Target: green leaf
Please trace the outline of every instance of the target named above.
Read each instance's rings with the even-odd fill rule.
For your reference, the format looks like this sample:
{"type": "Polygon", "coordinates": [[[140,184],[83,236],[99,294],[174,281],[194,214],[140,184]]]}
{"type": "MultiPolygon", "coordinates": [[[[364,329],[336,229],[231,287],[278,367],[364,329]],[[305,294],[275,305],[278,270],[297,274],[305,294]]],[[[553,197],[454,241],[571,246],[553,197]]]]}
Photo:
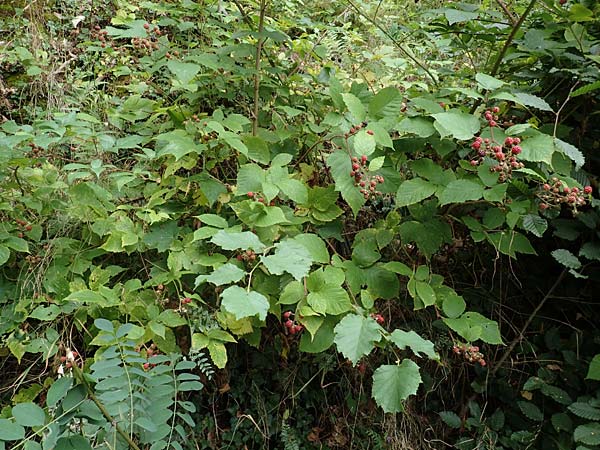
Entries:
{"type": "Polygon", "coordinates": [[[15,441],[24,439],[25,434],[25,430],[22,426],[11,421],[7,419],[0,419],[0,441],[15,441]]]}
{"type": "Polygon", "coordinates": [[[7,262],[10,256],[10,251],[6,246],[0,245],[0,266],[1,266],[7,262]]]}
{"type": "Polygon", "coordinates": [[[134,423],[143,429],[150,432],[154,432],[158,429],[156,424],[146,417],[138,417],[135,421],[134,423]]]}
{"type": "Polygon", "coordinates": [[[246,274],[246,272],[238,267],[228,262],[227,264],[223,265],[218,268],[210,275],[199,275],[196,279],[195,283],[196,287],[205,282],[209,282],[219,286],[240,281],[246,274]]]}
{"type": "Polygon", "coordinates": [[[71,435],[71,436],[59,438],[53,450],[93,450],[89,440],[84,437],[80,435],[71,435]]]}
{"type": "Polygon", "coordinates": [[[226,347],[223,343],[219,342],[211,341],[208,345],[209,354],[212,360],[217,368],[222,369],[226,367],[227,361],[227,352],[226,347]]]}
{"type": "Polygon", "coordinates": [[[457,429],[461,427],[462,423],[462,422],[459,416],[455,413],[451,411],[443,411],[438,413],[445,424],[454,429],[457,429]]]}
{"type": "Polygon", "coordinates": [[[360,194],[359,189],[354,184],[354,178],[349,176],[352,169],[352,163],[350,158],[346,152],[338,151],[333,153],[328,157],[327,162],[330,167],[335,183],[335,190],[341,193],[342,196],[351,208],[355,216],[356,216],[365,202],[364,196],[360,194]]]}
{"type": "Polygon", "coordinates": [[[63,300],[65,303],[70,302],[80,302],[93,305],[94,304],[98,305],[102,305],[107,302],[104,297],[100,293],[86,289],[80,291],[74,292],[68,296],[63,300]]]}
{"type": "Polygon", "coordinates": [[[443,318],[444,323],[450,328],[457,333],[467,341],[474,341],[478,339],[490,344],[502,344],[502,342],[497,322],[491,320],[486,318],[480,314],[475,312],[467,312],[458,318],[443,318]]]}
{"type": "Polygon", "coordinates": [[[439,356],[434,349],[434,344],[430,341],[423,338],[418,334],[412,330],[408,332],[398,329],[396,329],[390,336],[390,340],[399,347],[400,350],[404,350],[406,347],[410,347],[413,352],[418,356],[422,353],[430,358],[430,359],[439,360],[439,356]]]}
{"type": "Polygon", "coordinates": [[[310,292],[307,297],[308,304],[317,312],[323,314],[338,315],[351,310],[351,303],[347,292],[338,284],[342,283],[327,282],[327,274],[332,272],[319,270],[312,273],[307,280],[307,285],[310,292]]]}
{"type": "Polygon", "coordinates": [[[600,89],[600,80],[594,82],[581,87],[571,92],[570,97],[574,97],[586,94],[595,90],[600,89]]]}
{"type": "Polygon", "coordinates": [[[247,148],[247,155],[250,159],[258,162],[264,164],[268,164],[270,160],[270,151],[266,141],[261,138],[257,136],[248,135],[244,137],[243,142],[247,148]]]}
{"type": "Polygon", "coordinates": [[[71,387],[73,383],[73,378],[69,377],[64,377],[56,380],[50,387],[47,393],[46,401],[47,407],[54,407],[58,402],[64,398],[71,387]]]}
{"type": "Polygon", "coordinates": [[[413,134],[419,137],[425,138],[431,136],[435,134],[436,130],[431,121],[426,118],[422,117],[407,117],[402,120],[397,126],[396,128],[399,133],[406,133],[413,134]]]}
{"type": "Polygon", "coordinates": [[[321,326],[319,327],[314,336],[309,335],[309,333],[303,333],[300,343],[300,349],[302,352],[313,353],[322,353],[331,347],[334,342],[334,333],[335,317],[330,316],[325,318],[325,319],[321,326]]]}
{"type": "Polygon", "coordinates": [[[538,237],[542,237],[542,236],[547,229],[548,225],[547,221],[543,218],[535,214],[529,214],[523,217],[523,228],[538,237]]]}
{"type": "Polygon", "coordinates": [[[374,347],[375,342],[379,342],[381,338],[380,326],[371,318],[366,318],[360,315],[352,314],[348,314],[337,325],[334,330],[335,336],[334,341],[339,351],[355,365],[364,356],[369,354],[374,347]]]}
{"type": "Polygon", "coordinates": [[[383,156],[381,157],[377,157],[370,161],[369,166],[369,171],[371,172],[375,172],[381,169],[382,168],[385,161],[385,157],[383,156]]]}
{"type": "Polygon", "coordinates": [[[381,90],[370,99],[369,106],[369,113],[372,117],[383,115],[381,116],[386,116],[386,107],[393,106],[402,101],[402,96],[398,88],[389,86],[381,90]]]}
{"type": "Polygon", "coordinates": [[[581,442],[587,445],[600,445],[600,423],[594,422],[578,426],[574,431],[573,437],[576,442],[581,442]]]}
{"type": "Polygon", "coordinates": [[[248,292],[244,289],[238,286],[231,286],[223,291],[221,295],[222,299],[222,307],[227,311],[233,314],[237,320],[247,317],[258,316],[260,320],[265,320],[269,307],[269,301],[265,296],[257,292],[253,291],[248,292]]]}
{"type": "Polygon", "coordinates": [[[552,136],[540,133],[530,138],[524,139],[521,144],[522,152],[520,156],[522,160],[527,161],[540,162],[544,162],[551,166],[552,162],[552,155],[555,151],[554,142],[552,136]]]}
{"type": "Polygon", "coordinates": [[[568,268],[576,270],[581,268],[582,264],[576,256],[568,250],[564,249],[558,249],[551,252],[552,255],[559,263],[568,268]]]}
{"type": "Polygon", "coordinates": [[[353,147],[356,154],[360,156],[363,155],[369,155],[375,151],[376,145],[375,137],[369,134],[364,130],[360,130],[354,137],[353,140],[353,147]]]}
{"type": "Polygon", "coordinates": [[[286,272],[290,273],[296,280],[300,280],[309,273],[313,260],[308,250],[300,243],[293,240],[287,240],[275,245],[276,250],[275,254],[262,258],[262,262],[271,274],[280,275],[286,272]]]}
{"type": "Polygon", "coordinates": [[[301,181],[289,178],[277,181],[276,185],[280,190],[294,202],[300,204],[305,204],[308,200],[308,192],[306,187],[301,181]]]}
{"type": "Polygon", "coordinates": [[[449,183],[438,195],[440,202],[440,206],[451,203],[460,203],[475,200],[479,200],[483,196],[484,188],[480,183],[464,179],[460,179],[449,183]]]}
{"type": "Polygon", "coordinates": [[[563,153],[575,163],[575,168],[578,169],[582,167],[585,163],[585,158],[581,151],[573,145],[563,141],[557,138],[554,138],[555,149],[562,153],[563,153]]]}
{"type": "Polygon", "coordinates": [[[426,282],[420,281],[416,281],[415,284],[416,293],[418,297],[422,302],[425,307],[434,305],[436,302],[436,295],[434,289],[426,282]]]}
{"type": "Polygon", "coordinates": [[[542,394],[546,396],[563,405],[570,405],[572,402],[570,395],[564,390],[556,386],[550,385],[545,383],[540,386],[540,390],[542,394]]]}
{"type": "Polygon", "coordinates": [[[554,413],[551,418],[551,422],[554,428],[558,432],[564,431],[571,432],[573,425],[571,418],[565,413],[554,413]]]}
{"type": "Polygon", "coordinates": [[[482,89],[489,90],[495,90],[503,86],[505,82],[486,74],[481,73],[477,73],[475,77],[477,82],[482,89]]]}
{"type": "Polygon", "coordinates": [[[593,21],[598,16],[595,16],[594,12],[586,7],[582,4],[578,3],[574,3],[569,10],[569,19],[576,22],[593,21]]]}
{"type": "Polygon", "coordinates": [[[223,229],[228,228],[228,224],[226,220],[222,217],[218,215],[214,214],[202,214],[196,217],[202,222],[202,224],[214,227],[223,229]]]}
{"type": "Polygon", "coordinates": [[[263,184],[266,180],[266,172],[257,165],[252,163],[241,166],[238,171],[237,180],[237,195],[247,195],[248,192],[257,192],[261,190],[263,184]]]}
{"type": "Polygon", "coordinates": [[[195,76],[199,73],[201,67],[197,64],[191,63],[187,63],[176,60],[168,60],[167,65],[168,69],[175,75],[182,85],[186,85],[190,83],[195,76]]]}
{"type": "Polygon", "coordinates": [[[286,285],[282,291],[278,302],[279,304],[288,305],[295,304],[304,298],[305,294],[303,285],[298,281],[292,281],[286,285]]]}
{"type": "Polygon", "coordinates": [[[524,401],[518,401],[517,404],[522,413],[528,418],[534,421],[540,422],[543,421],[544,417],[543,413],[541,411],[538,406],[533,403],[524,401]]]}
{"type": "Polygon", "coordinates": [[[374,240],[366,240],[356,243],[355,244],[352,254],[352,258],[355,263],[359,266],[363,268],[368,267],[372,265],[381,258],[381,254],[379,253],[376,241],[374,240]]]}
{"type": "Polygon", "coordinates": [[[233,209],[240,220],[251,227],[271,227],[280,224],[287,224],[289,222],[281,208],[274,206],[267,206],[259,202],[251,200],[244,201],[230,204],[230,207],[233,209]]]}
{"type": "Polygon", "coordinates": [[[403,276],[412,276],[413,272],[406,264],[400,262],[394,261],[383,264],[385,265],[382,266],[387,270],[403,276]]]}
{"type": "Polygon", "coordinates": [[[341,94],[342,98],[348,109],[354,118],[355,124],[358,124],[363,121],[366,117],[366,112],[364,107],[362,103],[355,95],[348,93],[341,94]]]}
{"type": "Polygon", "coordinates": [[[373,377],[372,395],[378,405],[382,408],[385,413],[397,413],[403,410],[403,401],[416,393],[421,382],[421,378],[417,364],[410,360],[406,359],[399,365],[382,365],[374,372],[373,377]]]}
{"type": "Polygon", "coordinates": [[[178,129],[173,131],[161,134],[156,137],[157,156],[162,156],[169,155],[174,156],[176,161],[177,161],[186,155],[193,152],[199,154],[201,153],[202,148],[196,144],[192,136],[191,136],[184,130],[178,129]]]}
{"type": "Polygon", "coordinates": [[[443,11],[449,25],[452,25],[456,23],[467,22],[476,20],[479,14],[475,12],[460,10],[452,8],[444,8],[443,11]]]}
{"type": "Polygon", "coordinates": [[[94,325],[100,330],[105,331],[109,333],[113,333],[114,331],[114,326],[111,321],[101,318],[99,318],[94,320],[94,325]]]}
{"type": "Polygon", "coordinates": [[[324,241],[320,237],[315,234],[305,234],[301,234],[297,235],[292,239],[302,245],[310,254],[313,261],[320,263],[329,263],[330,260],[330,256],[324,241]]]}
{"type": "Polygon", "coordinates": [[[211,240],[211,242],[226,250],[251,249],[257,252],[262,252],[266,247],[259,239],[257,235],[249,231],[243,232],[228,232],[224,230],[220,230],[215,234],[211,240]]]}
{"type": "MultiPolygon", "coordinates": [[[[443,311],[446,316],[450,318],[454,318],[458,317],[465,311],[466,305],[465,301],[462,296],[457,295],[454,291],[445,295],[443,295],[442,306],[443,311]]],[[[440,296],[438,292],[438,297],[440,296]]]]}
{"type": "Polygon", "coordinates": [[[539,109],[545,111],[553,112],[552,107],[543,99],[534,95],[525,93],[514,93],[515,96],[520,104],[531,107],[539,109]]]}
{"type": "Polygon", "coordinates": [[[590,363],[586,377],[586,379],[596,380],[600,380],[600,354],[596,354],[598,355],[595,355],[590,363]]]}
{"type": "Polygon", "coordinates": [[[24,426],[33,427],[42,426],[45,424],[46,418],[44,410],[34,403],[19,403],[12,408],[12,414],[17,424],[24,426]]]}
{"type": "Polygon", "coordinates": [[[458,140],[470,140],[480,129],[480,122],[478,118],[470,114],[455,109],[445,112],[431,115],[435,120],[436,127],[442,136],[446,136],[449,135],[458,140]]]}
{"type": "Polygon", "coordinates": [[[583,402],[575,402],[568,406],[568,410],[577,416],[589,420],[594,420],[596,421],[600,420],[600,409],[594,407],[587,403],[583,402]]]}
{"type": "Polygon", "coordinates": [[[419,202],[429,197],[435,193],[437,186],[420,178],[415,178],[410,180],[409,180],[402,183],[399,188],[396,195],[396,203],[398,207],[407,206],[419,202]]]}

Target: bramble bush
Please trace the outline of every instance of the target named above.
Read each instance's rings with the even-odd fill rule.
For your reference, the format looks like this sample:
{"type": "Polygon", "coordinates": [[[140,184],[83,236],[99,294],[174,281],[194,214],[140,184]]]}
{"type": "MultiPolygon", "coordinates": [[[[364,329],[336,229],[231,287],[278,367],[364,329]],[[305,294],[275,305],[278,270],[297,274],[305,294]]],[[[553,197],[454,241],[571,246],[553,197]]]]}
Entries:
{"type": "Polygon", "coordinates": [[[593,308],[600,255],[597,185],[599,4],[589,1],[492,2],[415,5],[402,12],[407,25],[398,25],[399,7],[386,2],[329,4],[310,17],[301,2],[144,2],[101,1],[88,6],[65,0],[28,4],[0,14],[0,28],[10,31],[0,58],[0,271],[0,348],[4,355],[0,448],[47,449],[130,448],[317,448],[345,448],[360,435],[368,448],[401,448],[402,437],[389,418],[422,414],[424,424],[445,423],[445,430],[412,445],[429,449],[450,438],[458,448],[597,448],[600,426],[598,338],[594,316],[570,316],[556,327],[544,326],[542,315],[564,317],[553,299],[570,297],[593,308]],[[339,383],[335,406],[322,407],[321,388],[339,383]],[[374,427],[348,432],[351,414],[374,427]],[[371,410],[384,419],[379,429],[368,419],[371,410]],[[410,402],[414,395],[430,400],[419,407],[410,402]],[[297,378],[302,383],[296,392],[286,380],[297,378]],[[245,408],[263,414],[259,424],[245,408]],[[282,365],[281,374],[260,373],[282,365]],[[447,392],[440,386],[459,379],[447,392]],[[320,387],[308,387],[320,375],[320,387]]]}

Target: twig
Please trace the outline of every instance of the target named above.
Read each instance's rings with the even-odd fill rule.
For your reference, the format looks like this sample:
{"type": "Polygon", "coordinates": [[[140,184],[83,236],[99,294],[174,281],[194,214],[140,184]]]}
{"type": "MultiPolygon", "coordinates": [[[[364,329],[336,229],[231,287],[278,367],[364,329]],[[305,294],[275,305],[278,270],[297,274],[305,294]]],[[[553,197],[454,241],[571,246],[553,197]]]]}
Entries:
{"type": "Polygon", "coordinates": [[[558,110],[555,114],[555,120],[553,132],[553,137],[556,138],[556,134],[559,121],[560,115],[562,111],[570,99],[572,93],[575,89],[579,83],[579,81],[577,81],[571,88],[568,93],[566,98],[558,110]]]}
{"type": "Polygon", "coordinates": [[[502,49],[499,54],[493,67],[490,73],[491,76],[495,76],[499,69],[502,61],[505,55],[513,41],[516,34],[522,25],[524,21],[533,8],[537,0],[531,0],[529,4],[523,13],[520,17],[518,21],[513,27],[502,49]]]}
{"type": "Polygon", "coordinates": [[[87,390],[89,398],[93,401],[98,408],[109,423],[113,425],[118,434],[123,437],[131,449],[136,450],[140,450],[136,443],[132,440],[130,436],[121,429],[114,418],[110,414],[104,405],[99,400],[94,394],[92,389],[85,378],[83,373],[81,369],[73,361],[72,369],[77,379],[79,379],[87,390]]]}
{"type": "Polygon", "coordinates": [[[504,2],[503,0],[495,0],[512,23],[513,27],[516,24],[517,20],[514,16],[510,11],[507,6],[504,2]]]}
{"type": "Polygon", "coordinates": [[[375,26],[387,37],[388,37],[401,52],[423,70],[431,79],[436,87],[438,83],[437,80],[430,70],[425,66],[426,65],[413,55],[395,38],[376,20],[370,17],[366,14],[357,6],[356,6],[352,0],[346,0],[356,11],[360,15],[375,26]]]}
{"type": "Polygon", "coordinates": [[[517,336],[512,341],[500,359],[489,373],[489,378],[492,378],[501,367],[502,365],[510,355],[516,346],[523,338],[525,332],[533,320],[549,298],[551,298],[554,291],[559,285],[568,271],[563,270],[552,286],[534,310],[530,315],[517,336]]]}
{"type": "MultiPolygon", "coordinates": [[[[537,0],[531,0],[527,7],[520,17],[517,23],[513,26],[511,31],[505,42],[504,46],[499,53],[497,58],[489,74],[491,76],[495,76],[499,69],[503,59],[512,43],[518,31],[524,22],[526,18],[531,11],[537,0]]],[[[482,102],[482,98],[478,98],[471,109],[471,114],[474,113],[482,102]]]]}
{"type": "Polygon", "coordinates": [[[267,0],[261,0],[260,4],[259,23],[258,28],[259,38],[257,43],[255,64],[254,85],[254,104],[253,113],[252,132],[253,136],[256,136],[258,131],[258,126],[259,104],[260,76],[261,54],[265,38],[261,35],[264,29],[264,22],[267,0]]]}

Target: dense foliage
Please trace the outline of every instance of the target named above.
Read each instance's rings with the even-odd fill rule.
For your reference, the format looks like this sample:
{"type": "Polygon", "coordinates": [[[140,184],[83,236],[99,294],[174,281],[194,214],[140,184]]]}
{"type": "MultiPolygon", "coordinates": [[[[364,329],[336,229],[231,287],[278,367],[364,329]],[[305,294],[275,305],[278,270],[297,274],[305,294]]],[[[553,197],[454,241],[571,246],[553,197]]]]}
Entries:
{"type": "Polygon", "coordinates": [[[600,276],[600,202],[598,196],[600,129],[600,4],[594,0],[449,2],[251,1],[40,0],[0,6],[0,362],[0,448],[55,449],[331,448],[600,449],[600,337],[596,314],[600,276]]]}

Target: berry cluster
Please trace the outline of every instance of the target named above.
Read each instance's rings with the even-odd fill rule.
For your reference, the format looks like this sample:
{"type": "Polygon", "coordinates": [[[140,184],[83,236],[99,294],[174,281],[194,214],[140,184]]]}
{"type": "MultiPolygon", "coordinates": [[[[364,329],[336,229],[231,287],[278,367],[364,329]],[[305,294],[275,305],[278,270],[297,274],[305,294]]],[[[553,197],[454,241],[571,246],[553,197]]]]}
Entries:
{"type": "Polygon", "coordinates": [[[152,28],[149,23],[144,23],[144,29],[146,30],[147,38],[133,38],[131,41],[132,46],[136,49],[146,53],[151,51],[158,50],[159,46],[157,40],[162,34],[161,30],[156,26],[152,28]]]}
{"type": "Polygon", "coordinates": [[[32,142],[31,141],[28,145],[31,150],[25,155],[31,158],[39,158],[43,153],[43,149],[32,142]]]}
{"type": "MultiPolygon", "coordinates": [[[[248,198],[254,199],[254,200],[267,205],[266,200],[266,199],[259,194],[260,193],[252,192],[251,191],[246,194],[248,198]]],[[[274,199],[269,203],[269,206],[275,206],[276,203],[274,199]]]]}
{"type": "Polygon", "coordinates": [[[182,305],[186,305],[191,303],[192,301],[193,300],[189,297],[186,297],[181,300],[182,305]]]}
{"type": "Polygon", "coordinates": [[[474,141],[471,145],[471,148],[477,151],[477,155],[470,161],[471,166],[477,166],[483,163],[486,157],[493,159],[498,163],[490,167],[490,171],[499,173],[499,181],[503,182],[512,177],[512,170],[524,168],[524,164],[518,160],[518,156],[522,151],[520,144],[521,140],[517,137],[507,137],[502,145],[488,138],[476,137],[474,141]]]}
{"type": "MultiPolygon", "coordinates": [[[[145,348],[146,354],[146,358],[150,358],[153,356],[160,354],[160,352],[158,348],[155,343],[152,343],[149,347],[145,348]]],[[[144,370],[148,370],[156,366],[156,364],[147,362],[146,361],[143,365],[144,370]]],[[[135,350],[136,352],[140,353],[142,352],[142,348],[140,347],[136,347],[135,350]]]]}
{"type": "Polygon", "coordinates": [[[282,321],[284,325],[288,331],[288,333],[293,335],[302,332],[304,328],[301,324],[299,324],[293,319],[294,313],[291,311],[285,311],[282,316],[283,317],[282,321]]]}
{"type": "Polygon", "coordinates": [[[39,255],[26,255],[25,259],[29,265],[29,271],[32,271],[34,266],[38,264],[42,261],[42,257],[39,255]]]}
{"type": "Polygon", "coordinates": [[[64,364],[64,368],[69,369],[74,365],[72,364],[77,364],[77,359],[81,359],[78,352],[67,349],[64,355],[59,358],[62,364],[63,362],[64,364]]]}
{"type": "Polygon", "coordinates": [[[254,262],[256,259],[256,254],[253,250],[249,249],[237,255],[236,258],[238,261],[242,261],[249,262],[247,261],[254,262]]]}
{"type": "Polygon", "coordinates": [[[467,361],[479,363],[483,368],[487,364],[484,358],[484,356],[479,350],[479,346],[473,346],[465,344],[455,345],[454,344],[453,351],[456,355],[462,355],[467,361]]]}
{"type": "MultiPolygon", "coordinates": [[[[362,122],[362,123],[351,127],[348,133],[345,133],[344,137],[347,138],[355,134],[363,128],[367,126],[369,124],[365,121],[362,122]]],[[[367,130],[367,134],[373,135],[373,131],[369,130],[367,130]]]]}
{"type": "Polygon", "coordinates": [[[19,231],[17,235],[20,239],[24,237],[24,232],[28,232],[32,230],[32,225],[27,223],[26,221],[19,219],[15,219],[15,222],[19,228],[19,231]]]}
{"type": "Polygon", "coordinates": [[[582,190],[577,187],[570,188],[557,178],[553,177],[550,181],[541,185],[541,190],[538,196],[541,200],[538,208],[542,211],[552,207],[559,208],[561,204],[566,204],[572,208],[576,212],[578,206],[585,206],[587,198],[592,192],[592,186],[585,186],[582,190]]]}
{"type": "Polygon", "coordinates": [[[108,46],[114,47],[114,42],[111,38],[107,37],[108,33],[106,30],[102,30],[99,25],[96,25],[92,31],[91,32],[91,37],[97,39],[100,41],[100,45],[102,48],[106,48],[108,44],[108,46]]]}
{"type": "Polygon", "coordinates": [[[487,121],[489,126],[491,127],[495,127],[499,124],[497,122],[499,118],[497,114],[500,112],[500,108],[496,106],[492,108],[485,111],[484,116],[487,121]]]}
{"type": "Polygon", "coordinates": [[[378,184],[382,184],[384,180],[383,176],[379,175],[372,176],[368,174],[368,159],[366,155],[362,155],[360,159],[357,157],[351,157],[352,166],[352,170],[350,173],[350,177],[354,179],[355,186],[360,188],[360,192],[364,197],[367,200],[372,197],[382,196],[382,193],[376,189],[378,184]]]}
{"type": "Polygon", "coordinates": [[[382,325],[385,321],[385,319],[381,314],[377,313],[371,313],[370,316],[372,318],[379,324],[382,325]]]}

